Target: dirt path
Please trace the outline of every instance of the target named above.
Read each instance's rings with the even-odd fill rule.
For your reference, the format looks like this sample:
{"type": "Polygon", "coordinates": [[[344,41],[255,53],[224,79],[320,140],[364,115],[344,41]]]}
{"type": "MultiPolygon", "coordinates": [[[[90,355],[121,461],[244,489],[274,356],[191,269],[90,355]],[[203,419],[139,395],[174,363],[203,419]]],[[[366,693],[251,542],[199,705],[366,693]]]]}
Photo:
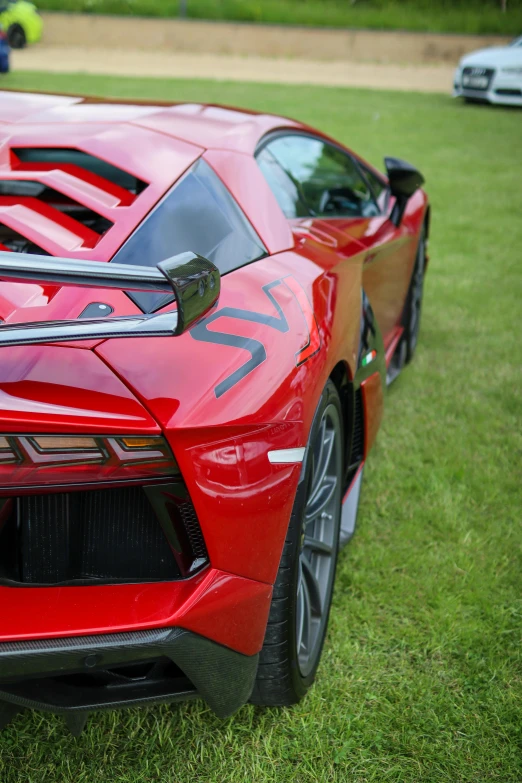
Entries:
{"type": "Polygon", "coordinates": [[[12,68],[16,71],[24,70],[135,76],[186,78],[204,78],[272,83],[309,84],[331,86],[345,86],[429,92],[450,92],[452,84],[453,68],[448,66],[408,65],[313,61],[209,54],[176,54],[163,51],[159,52],[36,45],[12,54],[12,68]]]}

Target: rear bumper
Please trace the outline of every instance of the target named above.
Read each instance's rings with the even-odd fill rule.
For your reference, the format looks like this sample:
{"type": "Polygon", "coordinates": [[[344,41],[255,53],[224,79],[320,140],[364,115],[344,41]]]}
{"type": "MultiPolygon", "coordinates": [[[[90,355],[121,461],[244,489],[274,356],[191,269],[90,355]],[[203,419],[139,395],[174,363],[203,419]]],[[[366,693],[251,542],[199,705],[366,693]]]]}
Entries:
{"type": "Polygon", "coordinates": [[[0,645],[34,640],[106,635],[123,632],[139,632],[157,628],[182,628],[246,655],[253,655],[262,648],[272,593],[272,585],[247,579],[209,567],[189,579],[167,582],[61,587],[0,587],[0,645]]]}
{"type": "Polygon", "coordinates": [[[177,701],[201,696],[218,716],[227,717],[247,701],[251,693],[257,669],[258,655],[247,656],[180,628],[163,628],[151,630],[95,636],[34,640],[23,642],[5,642],[0,644],[0,724],[20,709],[29,708],[60,713],[81,723],[90,711],[177,701]],[[134,664],[144,664],[141,670],[133,669],[134,664]]]}

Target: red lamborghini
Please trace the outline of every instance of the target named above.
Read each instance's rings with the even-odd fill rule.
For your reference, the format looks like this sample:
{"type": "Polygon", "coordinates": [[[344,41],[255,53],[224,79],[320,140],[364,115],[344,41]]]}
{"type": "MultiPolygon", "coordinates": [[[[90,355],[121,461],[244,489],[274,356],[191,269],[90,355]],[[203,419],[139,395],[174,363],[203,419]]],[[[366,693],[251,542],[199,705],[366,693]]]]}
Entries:
{"type": "Polygon", "coordinates": [[[212,105],[151,105],[3,91],[0,102],[0,722],[26,707],[62,713],[73,733],[80,731],[90,710],[202,697],[219,716],[228,715],[248,700],[258,705],[288,705],[302,698],[314,680],[326,634],[338,549],[354,531],[363,466],[381,421],[384,387],[414,355],[418,337],[430,212],[421,174],[404,160],[385,158],[387,177],[326,135],[285,118],[212,105]]]}

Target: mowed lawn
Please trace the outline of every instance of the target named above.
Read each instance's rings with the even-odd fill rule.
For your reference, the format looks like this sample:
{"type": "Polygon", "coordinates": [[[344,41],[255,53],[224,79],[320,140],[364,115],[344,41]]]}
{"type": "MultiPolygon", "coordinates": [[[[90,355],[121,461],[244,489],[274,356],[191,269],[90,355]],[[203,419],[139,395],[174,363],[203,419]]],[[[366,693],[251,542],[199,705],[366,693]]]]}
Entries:
{"type": "Polygon", "coordinates": [[[522,780],[521,651],[522,579],[521,559],[522,443],[522,111],[465,105],[445,96],[368,91],[190,81],[122,79],[28,74],[5,77],[4,86],[155,99],[222,102],[290,115],[314,124],[347,143],[378,166],[386,153],[411,160],[424,172],[432,202],[432,232],[421,336],[416,359],[387,393],[384,423],[366,469],[357,536],[340,560],[329,634],[316,685],[305,701],[295,708],[263,710],[248,706],[226,721],[219,720],[201,703],[93,715],[81,738],[70,737],[59,718],[31,712],[20,716],[0,736],[0,780],[4,783],[147,781],[177,783],[283,783],[290,781],[453,783],[518,783],[522,780]]]}

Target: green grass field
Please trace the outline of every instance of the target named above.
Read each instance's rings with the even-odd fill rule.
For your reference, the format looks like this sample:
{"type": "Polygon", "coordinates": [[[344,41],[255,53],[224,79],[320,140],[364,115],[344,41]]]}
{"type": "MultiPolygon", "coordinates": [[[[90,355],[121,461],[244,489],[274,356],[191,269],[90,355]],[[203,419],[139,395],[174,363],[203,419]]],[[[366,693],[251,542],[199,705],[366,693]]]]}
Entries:
{"type": "Polygon", "coordinates": [[[357,536],[340,560],[330,630],[316,686],[303,703],[293,709],[263,710],[247,706],[227,721],[217,720],[202,703],[94,715],[80,739],[70,737],[59,718],[30,713],[19,716],[0,736],[0,780],[4,783],[107,783],[111,781],[179,783],[391,783],[518,783],[522,780],[521,667],[522,594],[521,531],[522,469],[522,351],[521,347],[522,307],[522,112],[456,103],[449,96],[195,81],[141,80],[25,73],[4,79],[5,86],[178,100],[223,102],[291,115],[323,128],[378,165],[385,153],[409,159],[424,172],[432,202],[432,234],[422,330],[416,359],[387,393],[384,423],[366,468],[357,536]]]}
{"type": "MultiPolygon", "coordinates": [[[[350,0],[266,0],[186,0],[186,15],[190,18],[321,26],[411,30],[435,32],[493,33],[516,36],[522,32],[522,0],[507,0],[507,13],[501,13],[499,0],[350,0]]],[[[168,17],[177,17],[180,11],[180,0],[38,0],[37,5],[43,10],[168,17]]]]}

